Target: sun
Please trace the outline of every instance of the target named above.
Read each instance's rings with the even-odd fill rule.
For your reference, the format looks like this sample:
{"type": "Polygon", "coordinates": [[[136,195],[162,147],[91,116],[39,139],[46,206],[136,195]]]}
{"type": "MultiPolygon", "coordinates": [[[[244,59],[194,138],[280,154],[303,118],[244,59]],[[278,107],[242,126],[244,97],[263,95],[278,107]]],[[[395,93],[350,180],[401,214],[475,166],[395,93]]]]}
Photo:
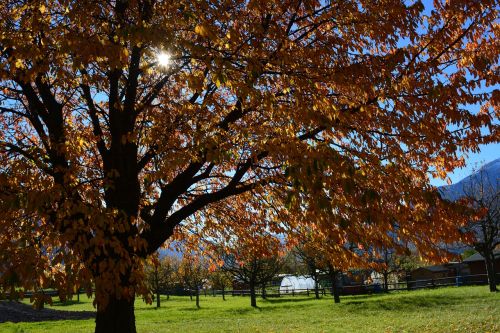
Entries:
{"type": "Polygon", "coordinates": [[[172,59],[170,54],[164,51],[160,51],[157,55],[156,58],[158,65],[159,65],[166,68],[170,66],[172,62],[172,59]]]}

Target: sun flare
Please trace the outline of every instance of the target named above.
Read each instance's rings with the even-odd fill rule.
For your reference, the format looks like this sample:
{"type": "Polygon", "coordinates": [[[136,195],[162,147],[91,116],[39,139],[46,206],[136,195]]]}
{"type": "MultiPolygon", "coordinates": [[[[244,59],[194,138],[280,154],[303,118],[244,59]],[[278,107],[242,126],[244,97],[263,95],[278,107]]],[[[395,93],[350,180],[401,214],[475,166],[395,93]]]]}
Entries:
{"type": "Polygon", "coordinates": [[[168,67],[171,65],[172,61],[171,55],[168,53],[164,51],[162,51],[157,54],[156,59],[158,64],[163,67],[168,67]]]}

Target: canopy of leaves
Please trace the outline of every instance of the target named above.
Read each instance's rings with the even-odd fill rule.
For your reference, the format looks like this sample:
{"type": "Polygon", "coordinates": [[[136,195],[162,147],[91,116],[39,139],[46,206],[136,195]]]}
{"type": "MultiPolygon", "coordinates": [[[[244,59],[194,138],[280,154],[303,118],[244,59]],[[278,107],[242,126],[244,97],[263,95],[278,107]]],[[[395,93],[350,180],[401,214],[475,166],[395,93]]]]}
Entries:
{"type": "MultiPolygon", "coordinates": [[[[247,230],[260,229],[272,234],[297,232],[304,225],[330,244],[329,248],[344,267],[353,263],[358,255],[346,244],[356,244],[357,248],[382,248],[397,240],[411,243],[432,259],[439,256],[433,245],[459,238],[456,226],[463,220],[429,186],[429,175],[444,177],[447,171],[464,164],[457,151],[477,151],[480,144],[498,141],[499,92],[498,55],[500,36],[497,1],[435,1],[434,9],[425,13],[421,1],[325,1],[279,0],[169,1],[5,0],[0,10],[0,291],[55,287],[65,292],[95,282],[98,293],[97,302],[105,302],[107,295],[129,296],[147,292],[143,280],[143,260],[172,238],[204,237],[230,240],[233,234],[245,236],[247,230]],[[156,63],[156,54],[168,51],[172,63],[166,68],[156,63]],[[471,113],[471,105],[480,105],[480,111],[471,113]]],[[[265,250],[256,240],[252,247],[265,250]]]]}

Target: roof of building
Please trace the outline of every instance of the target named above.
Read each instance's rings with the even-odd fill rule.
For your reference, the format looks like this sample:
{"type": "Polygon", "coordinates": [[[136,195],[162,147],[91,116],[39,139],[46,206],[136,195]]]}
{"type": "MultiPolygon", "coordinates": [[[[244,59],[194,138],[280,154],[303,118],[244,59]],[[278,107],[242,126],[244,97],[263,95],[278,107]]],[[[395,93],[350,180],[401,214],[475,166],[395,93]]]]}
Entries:
{"type": "Polygon", "coordinates": [[[434,265],[432,266],[420,267],[415,270],[421,270],[419,269],[426,270],[433,272],[437,272],[448,271],[449,269],[450,268],[443,265],[434,265]]]}
{"type": "MultiPolygon", "coordinates": [[[[481,254],[477,253],[474,254],[463,260],[463,262],[468,262],[483,261],[484,259],[484,258],[481,254]]],[[[500,250],[495,250],[494,253],[495,258],[500,258],[500,250]]]]}

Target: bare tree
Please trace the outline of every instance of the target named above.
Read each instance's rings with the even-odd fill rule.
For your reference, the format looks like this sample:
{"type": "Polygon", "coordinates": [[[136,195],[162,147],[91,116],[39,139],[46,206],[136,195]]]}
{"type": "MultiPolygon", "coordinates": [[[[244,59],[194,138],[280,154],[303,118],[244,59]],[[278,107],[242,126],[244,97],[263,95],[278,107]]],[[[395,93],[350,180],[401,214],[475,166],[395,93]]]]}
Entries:
{"type": "Polygon", "coordinates": [[[498,291],[496,284],[495,269],[495,248],[500,245],[500,210],[499,201],[500,197],[499,186],[499,178],[493,179],[486,173],[484,169],[481,169],[470,177],[470,182],[464,186],[463,191],[464,197],[472,208],[479,212],[480,218],[472,221],[467,225],[466,230],[474,233],[475,237],[474,241],[470,244],[474,249],[484,257],[490,292],[498,291]]]}

